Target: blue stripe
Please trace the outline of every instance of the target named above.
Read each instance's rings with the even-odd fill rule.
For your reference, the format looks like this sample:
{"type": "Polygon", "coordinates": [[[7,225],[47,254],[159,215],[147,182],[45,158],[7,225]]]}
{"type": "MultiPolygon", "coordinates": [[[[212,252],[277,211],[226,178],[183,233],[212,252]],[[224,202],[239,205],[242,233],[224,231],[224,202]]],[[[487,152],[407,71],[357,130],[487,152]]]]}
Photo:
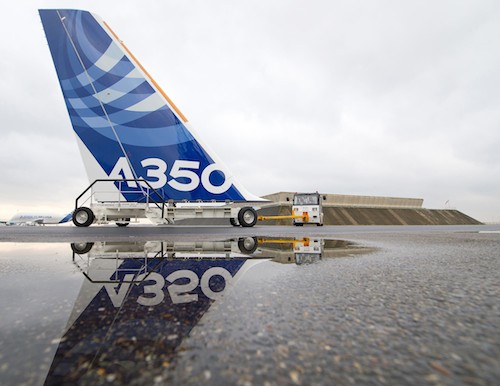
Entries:
{"type": "MultiPolygon", "coordinates": [[[[199,163],[199,173],[215,162],[195,139],[171,109],[165,103],[154,111],[131,111],[131,107],[156,93],[154,88],[139,70],[131,77],[134,66],[120,46],[110,46],[116,44],[91,14],[85,11],[67,10],[60,11],[71,37],[70,41],[55,10],[41,10],[40,14],[63,93],[74,130],[102,168],[109,175],[119,158],[125,156],[110,126],[109,118],[137,176],[147,177],[148,169],[143,167],[141,163],[146,158],[160,158],[166,163],[170,171],[176,160],[191,160],[199,163]],[[104,71],[95,64],[107,52],[111,52],[118,57],[121,51],[124,56],[108,71],[104,71]],[[102,101],[113,98],[112,92],[125,93],[119,97],[104,103],[105,112],[98,101],[93,87],[99,92],[103,92],[102,101]],[[72,43],[83,61],[83,67],[72,43]]],[[[191,192],[176,191],[167,184],[163,188],[166,199],[186,200],[241,200],[245,199],[233,184],[226,192],[219,194],[209,193],[201,184],[191,192]]],[[[210,176],[211,183],[216,186],[221,185],[224,177],[223,173],[215,171],[210,176]]],[[[138,194],[126,194],[126,199],[131,199],[138,194]]]]}
{"type": "Polygon", "coordinates": [[[58,222],[60,223],[65,223],[71,220],[72,218],[73,212],[70,212],[70,213],[66,215],[63,219],[58,222]]]}

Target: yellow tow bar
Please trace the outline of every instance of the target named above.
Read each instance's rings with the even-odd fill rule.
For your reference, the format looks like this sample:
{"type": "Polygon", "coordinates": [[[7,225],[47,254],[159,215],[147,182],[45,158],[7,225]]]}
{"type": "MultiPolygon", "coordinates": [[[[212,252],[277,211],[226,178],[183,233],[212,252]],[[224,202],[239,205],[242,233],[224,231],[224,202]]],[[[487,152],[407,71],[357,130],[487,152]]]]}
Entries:
{"type": "Polygon", "coordinates": [[[306,237],[303,238],[298,240],[294,239],[295,240],[285,239],[273,239],[259,238],[257,239],[259,244],[264,244],[262,243],[271,244],[293,244],[294,250],[297,244],[307,247],[310,245],[310,238],[306,237]]]}

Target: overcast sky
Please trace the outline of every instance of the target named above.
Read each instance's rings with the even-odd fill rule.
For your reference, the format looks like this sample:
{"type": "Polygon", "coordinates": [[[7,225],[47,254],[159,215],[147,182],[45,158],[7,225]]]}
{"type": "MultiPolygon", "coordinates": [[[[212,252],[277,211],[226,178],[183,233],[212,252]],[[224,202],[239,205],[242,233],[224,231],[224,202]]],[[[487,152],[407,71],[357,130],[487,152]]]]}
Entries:
{"type": "Polygon", "coordinates": [[[22,210],[68,212],[73,209],[75,198],[88,184],[37,11],[38,8],[84,8],[100,15],[115,31],[196,128],[198,132],[249,190],[259,195],[282,191],[317,191],[329,193],[423,198],[425,208],[453,207],[482,221],[500,221],[500,4],[499,0],[365,1],[173,0],[159,1],[22,1],[9,4],[9,11],[0,14],[0,90],[1,94],[0,117],[0,218],[5,219],[22,210]]]}

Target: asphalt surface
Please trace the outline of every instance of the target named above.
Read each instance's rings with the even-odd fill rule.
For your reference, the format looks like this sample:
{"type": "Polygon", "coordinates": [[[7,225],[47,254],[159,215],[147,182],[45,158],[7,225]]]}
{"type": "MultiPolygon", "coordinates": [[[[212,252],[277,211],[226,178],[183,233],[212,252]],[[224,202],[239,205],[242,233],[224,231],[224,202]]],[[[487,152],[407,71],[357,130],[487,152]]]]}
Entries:
{"type": "Polygon", "coordinates": [[[242,279],[232,296],[219,303],[204,320],[203,327],[195,329],[183,346],[173,373],[165,372],[165,377],[175,383],[195,384],[199,382],[245,384],[388,384],[392,385],[439,384],[454,384],[497,385],[500,378],[500,320],[499,281],[500,235],[460,234],[412,234],[408,235],[367,236],[353,239],[381,249],[369,255],[328,260],[305,267],[290,266],[286,269],[258,266],[253,274],[261,280],[242,279]]]}
{"type": "Polygon", "coordinates": [[[278,237],[314,236],[326,238],[334,238],[339,235],[355,236],[361,234],[397,234],[406,233],[475,232],[500,231],[500,225],[479,225],[407,226],[325,226],[321,227],[311,226],[298,227],[288,226],[257,226],[249,228],[226,226],[165,226],[133,225],[121,228],[114,225],[96,226],[91,226],[87,228],[79,228],[72,226],[57,226],[0,226],[0,242],[56,242],[79,241],[114,240],[158,240],[162,239],[175,240],[190,240],[194,238],[201,240],[239,237],[246,236],[278,237]]]}
{"type": "Polygon", "coordinates": [[[0,334],[0,384],[72,384],[149,384],[324,385],[328,384],[405,385],[497,385],[500,378],[500,226],[476,227],[332,227],[295,229],[291,227],[219,228],[132,227],[123,229],[97,227],[85,229],[54,227],[22,227],[0,231],[0,250],[0,282],[2,317],[0,334]],[[156,269],[157,279],[166,278],[161,302],[156,302],[154,282],[150,281],[148,291],[142,290],[143,284],[113,285],[104,291],[102,284],[92,284],[98,294],[86,308],[80,302],[88,282],[72,263],[69,242],[101,239],[137,243],[141,240],[160,240],[197,241],[230,239],[235,235],[279,237],[290,236],[302,241],[304,236],[344,240],[367,249],[364,253],[346,253],[301,265],[262,260],[245,271],[234,260],[228,263],[193,261],[169,263],[156,269]],[[214,291],[219,284],[202,280],[207,271],[225,268],[235,278],[219,297],[206,298],[206,285],[214,291]],[[200,279],[197,289],[179,290],[187,281],[175,281],[171,273],[193,271],[200,279]],[[114,304],[108,299],[112,287],[114,291],[114,304]]]}

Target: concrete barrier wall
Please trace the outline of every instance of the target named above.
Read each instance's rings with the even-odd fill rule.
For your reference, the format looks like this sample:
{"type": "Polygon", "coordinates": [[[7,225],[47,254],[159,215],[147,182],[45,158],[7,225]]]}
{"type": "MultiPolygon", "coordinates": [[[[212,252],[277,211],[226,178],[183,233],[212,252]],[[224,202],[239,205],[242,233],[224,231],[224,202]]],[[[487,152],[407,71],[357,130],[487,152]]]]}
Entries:
{"type": "MultiPolygon", "coordinates": [[[[479,224],[482,223],[461,212],[456,210],[446,210],[415,208],[374,208],[352,207],[334,207],[324,207],[324,225],[456,225],[479,224]]],[[[259,214],[268,215],[291,215],[291,205],[276,205],[264,208],[259,211],[259,214]]],[[[263,222],[261,224],[276,225],[291,225],[293,220],[274,220],[263,222]]]]}
{"type": "MultiPolygon", "coordinates": [[[[324,225],[441,225],[480,224],[480,222],[456,210],[422,209],[423,199],[417,198],[408,198],[327,194],[323,194],[324,225]]],[[[290,215],[294,192],[277,192],[263,197],[274,202],[263,206],[259,213],[263,215],[290,215]]],[[[277,225],[291,225],[293,220],[274,220],[265,222],[262,224],[277,225]]]]}

